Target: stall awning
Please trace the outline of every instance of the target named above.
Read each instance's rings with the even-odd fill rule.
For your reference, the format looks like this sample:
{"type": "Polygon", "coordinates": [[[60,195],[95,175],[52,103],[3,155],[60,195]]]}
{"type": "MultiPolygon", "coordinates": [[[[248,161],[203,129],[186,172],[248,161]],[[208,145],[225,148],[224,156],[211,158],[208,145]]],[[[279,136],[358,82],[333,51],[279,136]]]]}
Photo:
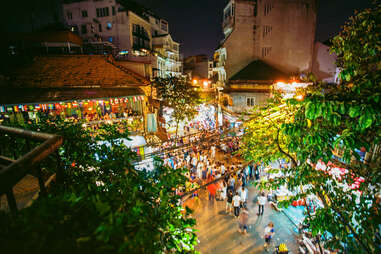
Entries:
{"type": "Polygon", "coordinates": [[[144,96],[144,92],[139,88],[17,88],[3,87],[0,96],[0,103],[4,105],[11,104],[22,104],[44,102],[52,102],[67,101],[89,99],[108,98],[113,97],[136,96],[144,96]]]}

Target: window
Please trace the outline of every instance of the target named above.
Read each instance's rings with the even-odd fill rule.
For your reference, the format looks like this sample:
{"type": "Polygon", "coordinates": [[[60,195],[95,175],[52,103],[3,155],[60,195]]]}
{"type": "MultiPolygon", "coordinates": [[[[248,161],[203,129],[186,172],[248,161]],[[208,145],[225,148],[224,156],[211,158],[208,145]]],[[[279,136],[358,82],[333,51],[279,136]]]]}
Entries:
{"type": "Polygon", "coordinates": [[[264,16],[267,16],[273,7],[273,3],[266,3],[264,6],[264,16]]]}
{"type": "Polygon", "coordinates": [[[272,31],[272,27],[270,26],[265,25],[264,27],[263,25],[263,38],[264,38],[269,35],[270,35],[272,31]]]}
{"type": "Polygon", "coordinates": [[[98,31],[101,32],[102,32],[102,24],[98,24],[98,31]]]}
{"type": "Polygon", "coordinates": [[[107,22],[107,30],[111,30],[112,28],[112,23],[111,22],[107,22]]]}
{"type": "Polygon", "coordinates": [[[81,25],[81,34],[86,34],[87,32],[87,26],[85,25],[81,25]]]}
{"type": "Polygon", "coordinates": [[[269,52],[270,53],[272,48],[270,47],[263,47],[262,50],[262,56],[263,58],[267,56],[268,54],[269,56],[269,52]]]}
{"type": "Polygon", "coordinates": [[[247,106],[255,106],[255,97],[247,97],[247,106]]]}
{"type": "Polygon", "coordinates": [[[165,31],[168,31],[168,23],[166,21],[162,20],[161,23],[161,29],[165,31]]]}
{"type": "Polygon", "coordinates": [[[82,17],[88,17],[88,15],[87,10],[82,10],[81,14],[82,12],[82,17]]]}
{"type": "Polygon", "coordinates": [[[72,20],[72,12],[67,12],[67,16],[68,20],[72,20]]]}
{"type": "Polygon", "coordinates": [[[109,8],[107,7],[103,7],[105,8],[97,8],[96,11],[96,16],[98,17],[102,17],[109,16],[109,8]]]}
{"type": "Polygon", "coordinates": [[[72,31],[70,32],[78,33],[78,26],[74,25],[72,26],[71,26],[70,30],[72,31]]]}
{"type": "Polygon", "coordinates": [[[116,15],[116,11],[115,6],[112,6],[112,15],[115,16],[116,15]]]}

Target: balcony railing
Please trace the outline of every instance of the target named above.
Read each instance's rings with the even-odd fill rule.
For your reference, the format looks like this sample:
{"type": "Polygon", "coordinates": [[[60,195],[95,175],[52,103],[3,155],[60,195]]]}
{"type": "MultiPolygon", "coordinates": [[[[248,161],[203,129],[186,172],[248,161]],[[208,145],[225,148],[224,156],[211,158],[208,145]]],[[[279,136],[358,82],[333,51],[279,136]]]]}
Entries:
{"type": "Polygon", "coordinates": [[[51,165],[55,165],[55,176],[58,181],[62,181],[63,175],[63,170],[57,150],[62,145],[62,137],[55,135],[36,132],[12,127],[0,126],[0,196],[6,194],[9,209],[13,212],[18,211],[18,205],[15,198],[14,191],[22,191],[26,189],[19,185],[28,175],[30,179],[38,178],[39,191],[39,195],[47,195],[45,183],[41,169],[41,162],[52,156],[54,161],[51,165]]]}

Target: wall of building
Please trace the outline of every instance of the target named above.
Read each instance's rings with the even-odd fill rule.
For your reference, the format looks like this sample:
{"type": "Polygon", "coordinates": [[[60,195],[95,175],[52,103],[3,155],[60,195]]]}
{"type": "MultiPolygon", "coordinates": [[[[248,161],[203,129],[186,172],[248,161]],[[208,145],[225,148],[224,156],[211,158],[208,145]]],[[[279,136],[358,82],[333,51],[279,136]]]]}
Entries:
{"type": "Polygon", "coordinates": [[[233,30],[222,45],[227,50],[225,68],[227,77],[228,79],[236,73],[246,66],[253,60],[252,43],[253,39],[253,35],[252,31],[254,23],[253,10],[253,5],[251,1],[235,1],[234,24],[233,30]]]}
{"type": "Polygon", "coordinates": [[[226,37],[220,48],[226,48],[226,61],[224,66],[228,79],[253,61],[259,59],[286,73],[310,72],[312,69],[312,62],[314,45],[316,21],[316,0],[254,0],[250,1],[246,0],[231,0],[224,11],[229,10],[230,6],[234,6],[233,10],[233,19],[229,16],[224,16],[223,26],[226,37]]]}
{"type": "Polygon", "coordinates": [[[332,53],[333,54],[330,54],[329,49],[329,47],[320,42],[316,42],[315,44],[313,62],[312,71],[316,78],[320,81],[329,82],[327,83],[332,83],[336,82],[337,68],[336,63],[335,65],[336,59],[336,55],[332,53]]]}
{"type": "Polygon", "coordinates": [[[269,64],[287,73],[304,72],[310,72],[312,68],[312,60],[315,36],[316,18],[316,0],[282,0],[282,1],[268,0],[258,1],[258,15],[256,19],[257,30],[256,45],[254,52],[256,57],[263,60],[269,64]]]}
{"type": "Polygon", "coordinates": [[[234,93],[229,93],[230,98],[231,97],[233,105],[229,106],[229,109],[233,111],[234,112],[241,112],[249,110],[254,106],[248,106],[247,103],[247,99],[254,99],[254,105],[262,105],[266,104],[268,99],[270,98],[270,94],[269,93],[265,93],[245,92],[236,92],[238,93],[232,92],[234,93]]]}

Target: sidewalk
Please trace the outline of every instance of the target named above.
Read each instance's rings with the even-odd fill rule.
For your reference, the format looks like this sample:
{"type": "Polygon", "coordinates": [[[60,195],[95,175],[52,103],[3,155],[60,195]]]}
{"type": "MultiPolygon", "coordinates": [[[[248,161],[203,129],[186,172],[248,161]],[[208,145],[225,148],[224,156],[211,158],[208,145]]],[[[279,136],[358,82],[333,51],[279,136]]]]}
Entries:
{"type": "Polygon", "coordinates": [[[297,253],[298,248],[295,239],[294,226],[284,214],[276,211],[267,204],[265,208],[263,216],[257,216],[258,207],[255,203],[258,192],[254,186],[248,187],[249,193],[249,197],[248,208],[250,213],[248,227],[249,225],[248,235],[244,236],[238,232],[238,221],[231,215],[225,214],[225,201],[215,201],[211,204],[206,197],[201,197],[200,202],[195,211],[194,216],[197,220],[198,237],[200,242],[196,249],[202,253],[232,253],[236,254],[241,253],[272,253],[275,247],[269,248],[269,252],[264,251],[263,246],[264,243],[263,234],[265,226],[271,221],[274,223],[275,235],[273,241],[273,246],[277,245],[283,242],[287,244],[290,253],[297,253]]]}

